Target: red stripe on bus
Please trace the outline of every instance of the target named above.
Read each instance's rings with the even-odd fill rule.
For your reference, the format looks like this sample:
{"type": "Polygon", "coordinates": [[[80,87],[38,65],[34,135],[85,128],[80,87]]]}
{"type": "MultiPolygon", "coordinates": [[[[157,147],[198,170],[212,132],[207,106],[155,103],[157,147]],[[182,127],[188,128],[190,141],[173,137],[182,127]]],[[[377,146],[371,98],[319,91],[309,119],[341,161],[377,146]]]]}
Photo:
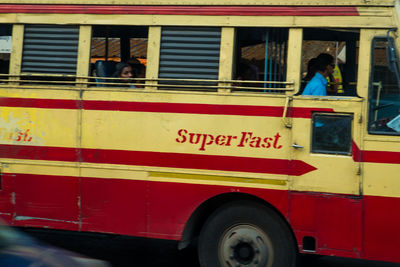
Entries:
{"type": "Polygon", "coordinates": [[[100,5],[36,5],[16,4],[6,5],[8,4],[0,5],[0,13],[29,13],[52,14],[134,14],[145,15],[149,14],[160,15],[206,15],[221,16],[225,15],[240,16],[360,16],[356,7],[344,6],[328,6],[324,7],[308,6],[306,7],[294,6],[207,6],[144,6],[146,5],[138,6],[120,5],[116,6],[100,5]]]}
{"type": "Polygon", "coordinates": [[[394,164],[400,164],[400,152],[384,151],[362,150],[360,150],[358,146],[353,141],[352,151],[353,149],[353,160],[356,162],[381,163],[394,164]]]}
{"type": "MultiPolygon", "coordinates": [[[[77,109],[82,108],[86,110],[128,111],[129,112],[146,112],[169,113],[201,114],[214,115],[229,115],[252,116],[282,117],[285,108],[281,106],[260,106],[238,105],[208,104],[169,103],[155,102],[137,102],[119,101],[71,100],[49,99],[17,98],[0,98],[0,106],[15,107],[37,108],[60,109],[77,109]]],[[[306,108],[297,107],[288,109],[287,116],[295,118],[311,118],[311,112],[335,112],[330,108],[306,108]]]]}
{"type": "Polygon", "coordinates": [[[46,99],[24,98],[16,98],[0,97],[0,106],[11,107],[16,107],[37,108],[60,109],[76,109],[80,108],[80,100],[74,100],[52,99],[46,99]]]}
{"type": "Polygon", "coordinates": [[[7,158],[60,161],[76,162],[79,161],[90,163],[117,164],[174,168],[199,169],[209,170],[266,173],[299,176],[317,169],[316,168],[302,161],[294,160],[261,158],[230,156],[204,155],[194,154],[176,153],[137,151],[94,149],[80,149],[57,147],[34,146],[12,145],[0,145],[0,158],[7,158]]]}

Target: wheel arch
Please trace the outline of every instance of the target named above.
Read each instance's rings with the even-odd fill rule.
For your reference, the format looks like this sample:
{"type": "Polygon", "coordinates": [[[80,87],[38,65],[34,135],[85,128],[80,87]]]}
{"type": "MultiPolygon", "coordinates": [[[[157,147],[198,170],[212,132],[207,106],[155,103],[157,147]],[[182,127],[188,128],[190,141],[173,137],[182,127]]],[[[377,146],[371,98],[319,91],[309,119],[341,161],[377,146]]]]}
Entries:
{"type": "Polygon", "coordinates": [[[233,193],[226,193],[215,196],[205,201],[196,208],[189,218],[185,226],[182,236],[181,240],[178,245],[178,249],[184,249],[191,243],[194,238],[198,236],[203,226],[211,214],[220,207],[226,204],[237,201],[247,201],[256,203],[261,205],[268,209],[272,210],[282,221],[287,227],[291,234],[296,245],[296,250],[298,249],[297,240],[292,228],[284,215],[277,209],[271,204],[265,200],[256,196],[246,193],[231,192],[233,193]]]}

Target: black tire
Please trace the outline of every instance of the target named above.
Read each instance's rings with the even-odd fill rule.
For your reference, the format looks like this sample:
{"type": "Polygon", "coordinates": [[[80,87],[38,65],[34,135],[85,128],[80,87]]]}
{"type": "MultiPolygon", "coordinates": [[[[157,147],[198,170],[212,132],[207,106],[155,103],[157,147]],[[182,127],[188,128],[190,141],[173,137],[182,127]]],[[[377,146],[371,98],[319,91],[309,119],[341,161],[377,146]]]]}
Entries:
{"type": "Polygon", "coordinates": [[[283,220],[273,211],[257,203],[246,201],[238,201],[227,204],[216,210],[206,222],[200,233],[198,249],[200,265],[203,267],[272,267],[292,267],[296,265],[297,249],[292,234],[283,220]]]}

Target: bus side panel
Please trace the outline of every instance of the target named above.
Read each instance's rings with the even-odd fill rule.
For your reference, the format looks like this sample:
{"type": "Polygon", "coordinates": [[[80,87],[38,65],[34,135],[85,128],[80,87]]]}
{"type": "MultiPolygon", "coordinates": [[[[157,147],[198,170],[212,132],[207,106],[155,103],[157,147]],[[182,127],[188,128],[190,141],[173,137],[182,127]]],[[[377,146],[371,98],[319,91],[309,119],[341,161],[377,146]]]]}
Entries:
{"type": "Polygon", "coordinates": [[[146,200],[146,181],[134,180],[111,179],[97,178],[91,178],[83,177],[81,181],[82,201],[82,231],[88,231],[103,232],[130,235],[139,236],[145,236],[146,208],[145,202],[146,200]]]}
{"type": "Polygon", "coordinates": [[[14,174],[13,176],[15,187],[15,204],[16,221],[21,214],[25,218],[48,218],[52,220],[65,221],[73,221],[77,222],[79,219],[79,182],[78,177],[43,175],[21,174],[14,174]],[[34,190],[31,188],[37,188],[34,190]]]}
{"type": "Polygon", "coordinates": [[[12,180],[12,174],[3,173],[2,172],[1,177],[0,204],[0,213],[1,217],[7,221],[10,224],[13,216],[13,208],[12,180]]]}
{"type": "Polygon", "coordinates": [[[198,207],[207,200],[217,195],[229,193],[241,193],[254,195],[267,201],[282,214],[286,217],[288,204],[288,190],[283,190],[261,189],[215,185],[216,181],[211,181],[210,185],[200,184],[161,182],[150,182],[149,187],[149,221],[148,225],[149,233],[149,237],[158,238],[165,238],[179,240],[186,224],[189,218],[194,211],[198,207]]]}
{"type": "Polygon", "coordinates": [[[310,248],[304,248],[302,240],[306,236],[314,237],[316,242],[316,253],[324,255],[332,255],[346,257],[360,257],[362,246],[362,200],[354,197],[342,195],[314,193],[310,192],[295,192],[291,194],[290,221],[299,243],[299,251],[310,250],[310,248]]]}
{"type": "Polygon", "coordinates": [[[399,229],[400,223],[400,214],[399,210],[400,204],[400,198],[373,196],[365,196],[365,216],[364,229],[364,259],[389,261],[394,262],[400,262],[400,255],[398,252],[400,245],[400,233],[399,229]]]}

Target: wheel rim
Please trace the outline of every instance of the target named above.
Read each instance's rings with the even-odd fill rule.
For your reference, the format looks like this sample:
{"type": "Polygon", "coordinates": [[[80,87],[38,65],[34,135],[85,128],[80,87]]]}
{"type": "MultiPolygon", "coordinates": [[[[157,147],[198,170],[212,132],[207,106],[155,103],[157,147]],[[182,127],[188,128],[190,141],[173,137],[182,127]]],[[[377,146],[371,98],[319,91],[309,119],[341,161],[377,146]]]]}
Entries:
{"type": "Polygon", "coordinates": [[[273,260],[273,250],[271,241],[264,231],[256,226],[245,224],[237,225],[225,231],[219,243],[218,250],[218,255],[223,267],[271,267],[273,260]]]}

